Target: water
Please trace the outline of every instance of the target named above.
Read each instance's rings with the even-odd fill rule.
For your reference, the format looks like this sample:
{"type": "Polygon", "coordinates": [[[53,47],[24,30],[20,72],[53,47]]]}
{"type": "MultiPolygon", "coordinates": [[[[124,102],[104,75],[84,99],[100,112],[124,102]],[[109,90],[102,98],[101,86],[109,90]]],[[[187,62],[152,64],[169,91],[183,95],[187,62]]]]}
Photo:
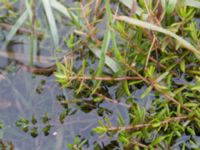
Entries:
{"type": "MultiPolygon", "coordinates": [[[[87,138],[91,146],[97,137],[91,136],[91,128],[97,126],[97,119],[103,119],[97,113],[97,108],[87,113],[83,112],[76,103],[69,104],[70,112],[75,112],[74,114],[66,117],[63,124],[60,123],[59,118],[60,113],[65,109],[58,101],[57,97],[64,94],[66,99],[74,99],[74,89],[66,89],[64,90],[56,83],[53,75],[49,76],[35,75],[23,69],[22,65],[18,63],[21,62],[26,65],[30,64],[32,42],[28,34],[25,33],[14,36],[13,41],[8,44],[5,49],[0,49],[0,120],[3,124],[3,127],[0,131],[0,137],[2,140],[1,146],[4,145],[10,146],[9,141],[13,144],[15,150],[25,150],[30,149],[34,150],[57,149],[57,150],[66,149],[68,143],[73,143],[74,138],[79,135],[83,138],[87,138]],[[37,121],[35,125],[31,124],[27,133],[25,133],[16,126],[16,122],[22,117],[27,119],[30,121],[33,115],[34,115],[37,121]],[[42,116],[47,112],[50,119],[49,124],[53,126],[50,130],[48,137],[44,135],[43,130],[46,125],[42,121],[42,116]],[[35,139],[30,135],[30,131],[35,127],[38,127],[38,135],[35,139]]],[[[54,47],[50,37],[47,32],[48,37],[43,38],[43,40],[37,42],[37,51],[34,51],[33,55],[34,65],[47,66],[54,64],[54,47]],[[48,63],[44,62],[44,57],[47,58],[48,63]]],[[[70,27],[60,26],[59,29],[59,33],[66,37],[70,34],[70,27]]],[[[5,37],[8,32],[4,29],[1,29],[0,44],[0,48],[4,47],[5,37]]],[[[60,46],[65,52],[68,50],[63,41],[60,41],[60,46]]],[[[48,26],[46,22],[42,21],[43,27],[48,26]]],[[[40,15],[44,18],[44,14],[41,13],[40,15]]]]}
{"type": "MultiPolygon", "coordinates": [[[[41,150],[46,149],[62,149],[66,148],[66,143],[72,143],[74,138],[78,135],[89,140],[89,143],[92,144],[99,137],[95,136],[96,137],[91,136],[91,129],[97,126],[97,119],[102,120],[102,118],[97,113],[97,108],[87,113],[82,112],[75,103],[68,106],[73,110],[76,110],[76,114],[66,117],[64,124],[59,123],[59,115],[64,108],[60,105],[56,99],[56,95],[57,96],[65,93],[68,98],[73,98],[73,90],[66,90],[63,92],[60,88],[55,82],[53,76],[48,77],[42,76],[35,76],[20,69],[16,72],[8,73],[4,74],[0,82],[1,91],[0,94],[0,116],[1,120],[4,124],[5,129],[4,127],[1,131],[1,137],[3,140],[10,141],[14,144],[15,148],[20,150],[33,149],[41,150]],[[39,135],[35,138],[31,137],[29,133],[25,133],[15,126],[16,121],[21,117],[31,120],[32,115],[34,115],[38,122],[35,126],[37,126],[39,131],[39,135]],[[48,136],[44,136],[43,132],[41,131],[44,126],[41,120],[41,116],[46,113],[46,111],[51,119],[49,123],[53,125],[48,136]],[[41,91],[42,90],[40,95],[37,91],[39,87],[41,91]],[[45,85],[41,85],[42,81],[46,81],[45,85]]],[[[110,115],[112,123],[116,123],[117,115],[118,112],[124,112],[123,117],[128,115],[124,108],[121,106],[110,105],[109,103],[104,103],[100,106],[104,108],[108,108],[112,113],[110,115]]],[[[104,144],[109,143],[106,139],[101,139],[104,144]]]]}
{"type": "MultiPolygon", "coordinates": [[[[72,102],[66,108],[60,104],[57,97],[64,97],[68,100],[78,99],[74,95],[74,89],[69,88],[63,89],[55,82],[55,77],[52,75],[48,76],[32,74],[23,68],[23,65],[27,65],[30,64],[30,54],[31,44],[29,36],[25,34],[22,35],[16,35],[11,44],[9,43],[5,50],[1,49],[0,54],[1,69],[0,78],[0,120],[4,126],[0,131],[0,137],[5,145],[10,146],[9,141],[13,144],[15,150],[25,150],[29,149],[35,150],[54,149],[59,150],[66,149],[68,144],[73,142],[75,137],[79,137],[86,140],[88,144],[84,147],[87,149],[93,149],[95,142],[103,147],[103,146],[110,144],[111,140],[107,138],[99,139],[99,136],[93,134],[91,130],[98,125],[97,120],[103,120],[104,116],[108,116],[113,124],[113,125],[117,125],[118,113],[121,113],[124,118],[127,126],[129,122],[127,109],[125,107],[118,105],[114,105],[108,102],[104,102],[96,106],[91,105],[90,102],[94,97],[85,97],[84,95],[78,98],[81,102],[77,103],[72,102]],[[28,133],[26,133],[16,126],[16,122],[22,117],[26,119],[30,122],[28,133]],[[67,109],[69,113],[64,120],[63,125],[59,120],[60,113],[67,109]],[[52,125],[48,136],[44,135],[43,130],[48,124],[52,125]],[[43,123],[42,118],[46,112],[51,120],[47,124],[43,123]],[[31,131],[35,126],[38,131],[38,136],[34,138],[31,135],[31,131]],[[32,115],[36,118],[37,122],[35,125],[31,123],[32,115]],[[90,107],[81,107],[85,105],[84,101],[88,101],[86,104],[90,107]]],[[[44,66],[48,66],[55,63],[54,56],[53,47],[50,37],[38,42],[40,54],[34,53],[34,65],[44,66]],[[45,61],[49,62],[51,63],[46,63],[45,61]]],[[[115,98],[116,87],[109,87],[109,93],[111,97],[115,98]]],[[[91,66],[95,67],[99,63],[88,60],[91,66]]],[[[60,46],[67,51],[63,41],[62,40],[60,46]]],[[[81,63],[81,59],[76,63],[76,67],[80,67],[81,63]]],[[[1,47],[5,42],[3,37],[0,43],[1,47]]],[[[63,30],[62,34],[68,35],[67,31],[63,30]]],[[[8,31],[4,30],[5,34],[8,31]]]]}

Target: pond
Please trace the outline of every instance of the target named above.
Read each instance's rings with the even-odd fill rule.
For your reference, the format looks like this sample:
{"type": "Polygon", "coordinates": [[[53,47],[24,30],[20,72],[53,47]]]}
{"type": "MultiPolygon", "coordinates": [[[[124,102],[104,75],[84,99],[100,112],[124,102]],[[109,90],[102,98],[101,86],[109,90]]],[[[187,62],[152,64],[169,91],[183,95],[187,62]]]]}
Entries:
{"type": "Polygon", "coordinates": [[[112,149],[165,149],[190,149],[199,147],[200,136],[199,125],[200,120],[199,93],[200,80],[199,75],[199,64],[200,54],[198,49],[200,45],[199,41],[200,35],[198,30],[200,24],[198,4],[194,10],[194,4],[186,3],[187,8],[180,9],[175,3],[171,4],[163,0],[161,5],[158,0],[148,4],[145,2],[132,0],[108,1],[78,1],[74,0],[64,1],[53,0],[29,1],[18,0],[14,1],[7,0],[0,2],[0,148],[14,150],[42,150],[85,149],[89,150],[112,149]]]}

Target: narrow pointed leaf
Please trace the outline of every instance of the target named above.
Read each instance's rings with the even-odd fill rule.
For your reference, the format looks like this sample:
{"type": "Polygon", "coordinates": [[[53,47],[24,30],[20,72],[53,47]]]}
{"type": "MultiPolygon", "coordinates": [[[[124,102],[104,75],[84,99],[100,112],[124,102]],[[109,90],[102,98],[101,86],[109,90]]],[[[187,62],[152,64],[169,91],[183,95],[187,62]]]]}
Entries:
{"type": "Polygon", "coordinates": [[[48,21],[52,36],[54,43],[54,44],[57,48],[59,42],[59,38],[57,29],[55,19],[53,15],[52,9],[50,3],[50,1],[48,0],[43,0],[43,4],[45,11],[48,21]]]}

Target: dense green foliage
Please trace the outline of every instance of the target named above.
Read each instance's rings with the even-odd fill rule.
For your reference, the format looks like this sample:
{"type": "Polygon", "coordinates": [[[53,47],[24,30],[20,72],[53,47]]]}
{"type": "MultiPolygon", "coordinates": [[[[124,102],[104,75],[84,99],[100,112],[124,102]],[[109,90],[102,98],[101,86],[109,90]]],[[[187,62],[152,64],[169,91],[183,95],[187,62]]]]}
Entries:
{"type": "MultiPolygon", "coordinates": [[[[160,1],[149,1],[149,3],[143,1],[139,1],[133,5],[132,11],[128,11],[123,5],[114,5],[111,9],[109,1],[105,1],[98,5],[101,9],[105,6],[105,16],[98,17],[98,12],[94,13],[91,2],[84,6],[80,5],[83,13],[88,12],[80,21],[86,26],[82,26],[81,30],[87,38],[78,37],[77,40],[86,43],[82,53],[84,56],[80,58],[82,62],[82,66],[74,70],[73,64],[77,63],[67,59],[64,64],[58,63],[58,70],[55,74],[59,83],[64,87],[73,87],[79,97],[89,96],[93,95],[95,103],[100,103],[103,101],[109,101],[122,106],[127,107],[129,114],[129,120],[128,124],[124,122],[124,119],[119,112],[119,122],[114,124],[110,121],[109,116],[104,115],[104,120],[99,121],[99,126],[92,130],[99,134],[101,138],[109,136],[111,139],[117,135],[117,141],[121,143],[124,149],[171,149],[169,147],[185,149],[198,149],[200,145],[196,137],[200,135],[200,95],[199,59],[200,49],[200,33],[199,28],[194,18],[199,18],[199,9],[188,7],[183,4],[170,2],[165,5],[158,2],[160,1]],[[93,68],[88,61],[90,52],[94,53],[99,59],[97,68],[93,68]],[[112,91],[115,96],[107,98],[105,95],[110,95],[104,90],[105,85],[109,88],[116,86],[116,90],[112,91]],[[99,31],[97,25],[103,22],[106,24],[106,29],[99,31]],[[101,40],[96,36],[100,32],[104,32],[104,36],[101,40]],[[142,89],[142,93],[136,96],[135,90],[142,89]],[[142,11],[140,15],[136,14],[140,7],[142,11]],[[114,65],[109,61],[106,57],[110,58],[114,61],[114,65]],[[93,51],[100,49],[98,54],[93,51]],[[110,78],[109,82],[105,78],[110,78]]],[[[76,48],[80,44],[74,44],[76,48]]]]}
{"type": "MultiPolygon", "coordinates": [[[[74,89],[74,94],[75,100],[67,100],[64,98],[58,98],[58,101],[64,106],[64,110],[60,115],[60,122],[64,123],[64,118],[75,113],[70,110],[70,104],[75,103],[83,111],[88,112],[94,109],[98,108],[98,112],[102,119],[98,121],[99,125],[90,130],[94,133],[98,135],[100,139],[105,138],[109,138],[112,143],[106,147],[113,149],[115,148],[132,149],[200,149],[200,135],[200,32],[199,27],[200,5],[200,1],[192,1],[192,3],[182,1],[170,0],[140,0],[134,1],[90,0],[73,2],[73,9],[66,7],[56,0],[49,1],[42,0],[56,52],[60,50],[59,43],[59,39],[65,39],[65,43],[69,50],[62,60],[56,62],[57,70],[54,74],[56,80],[62,88],[74,89]],[[67,25],[74,27],[67,38],[59,36],[56,25],[56,20],[53,13],[53,8],[59,12],[56,16],[64,15],[68,18],[67,25]],[[104,102],[121,107],[127,111],[128,115],[124,118],[122,113],[118,111],[118,122],[113,122],[109,115],[111,113],[109,109],[101,106],[104,102]]],[[[87,139],[82,139],[77,136],[72,144],[68,144],[69,149],[81,149],[87,146],[87,139]]],[[[33,115],[32,122],[22,118],[16,124],[27,132],[26,128],[36,124],[33,115]]],[[[23,24],[23,15],[18,19],[19,23],[21,18],[21,23],[16,24],[7,37],[9,41],[17,30],[19,24],[23,24]]],[[[48,135],[51,126],[48,121],[42,131],[48,135]]],[[[30,134],[36,136],[37,133],[33,127],[30,134]]],[[[94,149],[101,149],[101,145],[95,144],[94,149]]],[[[33,40],[36,36],[36,31],[33,36],[33,40]]],[[[31,22],[36,24],[32,18],[31,22]]]]}

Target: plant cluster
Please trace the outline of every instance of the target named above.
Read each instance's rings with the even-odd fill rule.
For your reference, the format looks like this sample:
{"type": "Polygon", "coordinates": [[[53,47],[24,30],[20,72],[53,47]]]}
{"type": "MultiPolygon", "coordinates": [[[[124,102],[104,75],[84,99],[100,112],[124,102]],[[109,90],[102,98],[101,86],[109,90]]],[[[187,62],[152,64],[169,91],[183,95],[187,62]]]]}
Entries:
{"type": "MultiPolygon", "coordinates": [[[[60,116],[60,122],[64,124],[64,120],[69,114],[73,115],[74,112],[70,112],[71,103],[76,103],[82,110],[89,111],[100,107],[99,112],[102,119],[98,121],[99,125],[91,130],[99,135],[99,139],[105,138],[110,138],[110,143],[107,148],[130,149],[200,149],[200,135],[200,33],[199,26],[197,21],[200,15],[200,0],[185,1],[171,0],[121,0],[117,1],[113,0],[92,0],[78,1],[74,2],[73,8],[65,7],[64,1],[59,2],[55,0],[50,1],[44,0],[42,1],[55,47],[55,49],[59,50],[59,40],[64,37],[59,37],[56,21],[52,10],[55,10],[69,19],[67,25],[75,28],[65,40],[65,44],[76,57],[68,57],[67,53],[61,60],[56,62],[57,70],[54,74],[56,81],[60,84],[62,88],[74,89],[74,94],[75,100],[69,100],[62,98],[58,101],[66,108],[60,116]],[[109,117],[110,111],[100,106],[104,103],[108,103],[114,105],[118,105],[126,110],[129,114],[124,119],[120,111],[118,114],[118,122],[113,123],[109,117]],[[128,123],[124,120],[128,118],[128,123]]],[[[27,9],[12,29],[6,38],[8,42],[24,22],[28,18],[30,11],[27,9]]],[[[73,144],[67,144],[72,149],[81,149],[87,146],[87,140],[76,137],[73,144]]],[[[29,127],[29,121],[23,119],[17,122],[18,126],[27,131],[27,127],[29,127]]],[[[35,33],[32,37],[37,36],[35,29],[35,20],[34,15],[31,16],[32,30],[35,33]]],[[[94,144],[94,149],[106,149],[105,145],[94,144]]],[[[29,3],[27,3],[27,8],[30,8],[29,3]]],[[[35,119],[32,119],[34,125],[35,119]]]]}
{"type": "Polygon", "coordinates": [[[109,1],[97,2],[91,1],[87,3],[80,2],[78,6],[83,14],[79,16],[82,27],[73,33],[69,38],[68,45],[73,45],[72,49],[79,49],[84,45],[84,49],[81,50],[82,55],[73,60],[65,59],[64,63],[58,63],[55,75],[58,81],[63,87],[74,88],[76,97],[82,98],[92,96],[91,102],[101,103],[107,101],[125,107],[129,113],[129,124],[125,123],[119,111],[118,123],[114,124],[110,121],[109,116],[104,115],[104,119],[99,121],[99,126],[92,130],[100,135],[100,138],[107,137],[113,138],[117,136],[117,140],[124,149],[170,149],[171,147],[185,149],[197,149],[200,147],[198,138],[200,134],[200,119],[199,94],[200,90],[199,86],[200,80],[199,74],[200,46],[200,32],[197,23],[194,18],[199,16],[199,9],[177,1],[145,1],[141,0],[134,2],[131,10],[127,10],[125,6],[109,1]],[[98,36],[99,32],[98,25],[105,25],[102,38],[98,36]],[[115,86],[117,88],[112,96],[105,87],[108,89],[115,86]],[[143,89],[139,97],[135,95],[134,90],[143,89]],[[77,61],[81,61],[82,65],[77,68],[77,61]],[[96,59],[91,62],[92,56],[98,60],[96,65],[96,59]],[[148,99],[151,94],[154,98],[152,100],[148,99]],[[102,11],[106,13],[99,16],[102,11]],[[75,41],[74,39],[77,34],[79,34],[75,41]],[[141,104],[142,99],[145,104],[141,104]],[[125,97],[126,100],[121,101],[125,97]],[[92,7],[95,3],[95,8],[92,7]]]}

